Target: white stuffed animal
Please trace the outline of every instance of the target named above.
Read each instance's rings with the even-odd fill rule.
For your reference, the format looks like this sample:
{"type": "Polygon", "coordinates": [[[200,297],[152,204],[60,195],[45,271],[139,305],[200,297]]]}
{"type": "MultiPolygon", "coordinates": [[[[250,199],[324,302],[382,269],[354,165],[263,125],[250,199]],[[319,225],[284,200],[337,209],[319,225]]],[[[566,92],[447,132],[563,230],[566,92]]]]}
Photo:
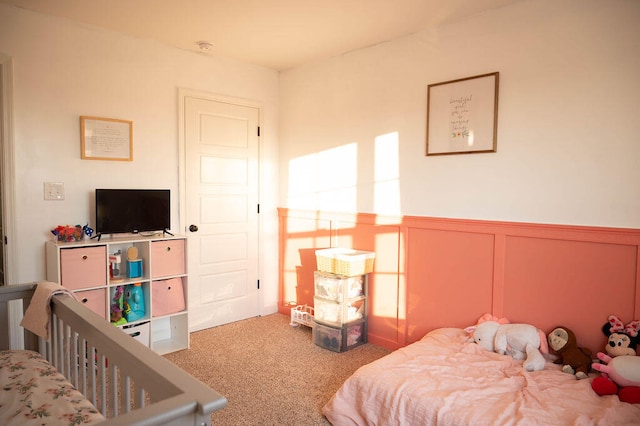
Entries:
{"type": "Polygon", "coordinates": [[[541,342],[546,342],[546,337],[542,331],[531,325],[525,324],[501,324],[495,321],[485,321],[475,326],[468,327],[464,330],[474,333],[469,341],[475,342],[487,350],[502,354],[507,354],[518,360],[525,359],[523,366],[527,371],[535,371],[544,369],[545,363],[545,359],[540,351],[541,345],[546,353],[546,345],[541,342]]]}

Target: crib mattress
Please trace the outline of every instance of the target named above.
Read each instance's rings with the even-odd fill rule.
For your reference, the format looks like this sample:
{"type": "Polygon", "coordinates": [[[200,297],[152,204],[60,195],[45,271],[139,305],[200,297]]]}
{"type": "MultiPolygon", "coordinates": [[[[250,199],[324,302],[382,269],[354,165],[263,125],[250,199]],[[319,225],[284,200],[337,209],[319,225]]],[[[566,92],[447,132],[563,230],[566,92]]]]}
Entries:
{"type": "Polygon", "coordinates": [[[469,336],[464,330],[455,328],[442,328],[430,332],[422,339],[358,369],[343,385],[323,408],[323,413],[334,426],[357,425],[409,425],[454,426],[496,425],[509,426],[621,426],[640,425],[640,405],[621,402],[616,395],[600,397],[591,388],[591,379],[578,380],[573,375],[562,372],[559,365],[548,362],[544,370],[529,372],[524,369],[522,360],[484,350],[481,346],[469,342],[469,336]]]}
{"type": "Polygon", "coordinates": [[[92,404],[77,390],[50,364],[37,352],[16,350],[0,351],[0,424],[7,426],[14,425],[81,425],[94,424],[105,419],[92,404]]]}

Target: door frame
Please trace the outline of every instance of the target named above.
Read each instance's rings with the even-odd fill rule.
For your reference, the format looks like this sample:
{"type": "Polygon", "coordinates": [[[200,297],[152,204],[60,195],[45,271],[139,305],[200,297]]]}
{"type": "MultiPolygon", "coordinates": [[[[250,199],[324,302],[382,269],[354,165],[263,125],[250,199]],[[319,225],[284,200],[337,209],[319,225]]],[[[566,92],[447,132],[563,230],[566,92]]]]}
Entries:
{"type": "MultiPolygon", "coordinates": [[[[4,285],[16,284],[18,275],[17,268],[17,246],[18,242],[15,221],[15,166],[13,112],[13,63],[11,57],[0,53],[0,118],[1,122],[0,131],[0,170],[2,183],[0,189],[2,200],[1,206],[2,210],[2,227],[4,235],[0,235],[0,244],[5,244],[1,237],[8,236],[9,243],[4,246],[4,285]]],[[[9,330],[16,330],[19,326],[22,307],[11,305],[9,309],[9,330]]],[[[10,335],[10,348],[23,348],[23,337],[20,333],[10,335]]]]}
{"type": "MultiPolygon", "coordinates": [[[[241,106],[249,107],[258,109],[258,125],[260,128],[262,117],[262,105],[258,102],[246,99],[217,94],[192,89],[178,88],[178,139],[179,153],[178,157],[179,161],[178,167],[179,181],[179,229],[188,239],[189,233],[186,215],[186,156],[185,99],[193,97],[218,102],[241,106]]],[[[263,240],[262,234],[263,224],[263,215],[258,213],[257,270],[258,278],[260,281],[263,268],[262,248],[263,240]]],[[[261,202],[261,183],[262,177],[261,173],[262,155],[262,151],[260,141],[260,136],[258,136],[258,156],[257,160],[258,176],[257,196],[259,206],[261,202]]],[[[264,309],[262,286],[258,292],[258,315],[262,317],[264,309]]]]}
{"type": "Polygon", "coordinates": [[[0,139],[1,149],[1,160],[2,184],[0,188],[2,192],[2,216],[4,235],[8,236],[9,242],[4,248],[5,257],[4,261],[5,277],[5,284],[16,284],[18,279],[17,262],[17,247],[18,241],[16,229],[15,198],[15,148],[13,118],[13,65],[12,58],[0,53],[0,103],[0,110],[2,123],[0,139]]]}

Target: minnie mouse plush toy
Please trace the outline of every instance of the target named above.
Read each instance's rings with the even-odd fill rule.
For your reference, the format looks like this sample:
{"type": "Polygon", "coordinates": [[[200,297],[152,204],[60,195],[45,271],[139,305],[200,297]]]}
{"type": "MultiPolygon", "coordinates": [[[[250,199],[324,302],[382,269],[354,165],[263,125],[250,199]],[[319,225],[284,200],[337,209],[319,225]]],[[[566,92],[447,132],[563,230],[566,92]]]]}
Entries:
{"type": "Polygon", "coordinates": [[[617,394],[620,400],[629,403],[640,403],[640,357],[636,357],[636,347],[640,340],[640,321],[635,320],[625,326],[618,317],[611,315],[602,329],[604,334],[609,338],[605,349],[608,354],[598,353],[598,357],[603,363],[592,363],[593,369],[601,372],[602,376],[594,378],[591,385],[593,390],[600,396],[617,394]]]}
{"type": "Polygon", "coordinates": [[[616,315],[609,315],[607,323],[603,325],[602,330],[604,334],[608,337],[608,341],[605,350],[609,356],[614,357],[624,355],[636,355],[637,344],[640,342],[640,320],[635,320],[625,325],[616,315]]]}

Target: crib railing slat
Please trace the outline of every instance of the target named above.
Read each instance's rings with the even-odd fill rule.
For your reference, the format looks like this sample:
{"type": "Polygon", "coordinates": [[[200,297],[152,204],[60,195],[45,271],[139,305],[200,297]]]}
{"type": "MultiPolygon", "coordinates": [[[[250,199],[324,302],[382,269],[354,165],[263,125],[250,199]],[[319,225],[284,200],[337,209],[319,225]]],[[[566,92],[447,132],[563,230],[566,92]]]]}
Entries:
{"type": "Polygon", "coordinates": [[[80,341],[80,346],[78,350],[81,376],[81,381],[82,391],[83,395],[88,395],[87,390],[88,383],[87,382],[87,355],[86,351],[87,343],[86,339],[82,338],[80,341]]]}
{"type": "Polygon", "coordinates": [[[143,388],[136,385],[136,387],[138,390],[134,395],[135,402],[135,406],[139,408],[144,408],[146,403],[145,396],[145,391],[143,388]]]}
{"type": "Polygon", "coordinates": [[[97,371],[97,367],[95,357],[96,354],[94,346],[89,346],[87,353],[88,361],[88,369],[87,373],[89,377],[88,376],[89,391],[91,395],[93,405],[100,410],[98,406],[97,380],[96,379],[97,371]]]}
{"type": "Polygon", "coordinates": [[[79,389],[79,367],[78,346],[78,342],[79,338],[78,334],[72,331],[73,335],[72,342],[72,347],[70,353],[70,357],[72,365],[72,377],[69,377],[72,379],[72,383],[76,389],[79,389]]]}
{"type": "Polygon", "coordinates": [[[71,375],[71,357],[69,356],[71,347],[71,327],[63,323],[64,327],[64,347],[63,351],[65,368],[65,373],[62,374],[69,378],[71,375]]]}
{"type": "Polygon", "coordinates": [[[118,372],[115,366],[110,367],[111,394],[110,410],[110,416],[106,417],[117,417],[119,412],[118,407],[119,403],[118,392],[118,372]]]}
{"type": "Polygon", "coordinates": [[[107,361],[104,356],[99,354],[96,348],[93,348],[93,352],[92,359],[94,359],[96,363],[96,369],[95,375],[99,377],[96,381],[95,389],[99,392],[100,404],[102,414],[106,417],[108,416],[109,408],[108,402],[107,387],[107,361]]]}
{"type": "Polygon", "coordinates": [[[57,336],[58,338],[57,329],[58,321],[55,316],[53,321],[51,321],[52,327],[50,339],[51,343],[51,350],[53,357],[51,361],[54,366],[58,367],[58,353],[57,349],[58,345],[58,341],[57,336]]]}

